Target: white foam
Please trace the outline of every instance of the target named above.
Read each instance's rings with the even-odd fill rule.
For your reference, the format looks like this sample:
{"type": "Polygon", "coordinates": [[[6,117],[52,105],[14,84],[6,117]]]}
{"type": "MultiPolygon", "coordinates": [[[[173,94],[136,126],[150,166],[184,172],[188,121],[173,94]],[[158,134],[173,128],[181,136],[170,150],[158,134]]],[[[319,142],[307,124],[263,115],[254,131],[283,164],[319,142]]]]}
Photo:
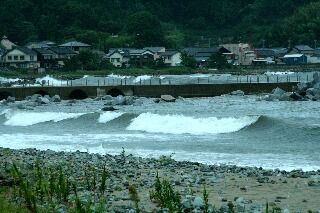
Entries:
{"type": "Polygon", "coordinates": [[[37,78],[36,81],[36,85],[38,85],[42,83],[44,80],[45,82],[46,86],[49,83],[50,86],[57,86],[66,85],[67,83],[67,81],[59,80],[52,77],[48,75],[42,78],[37,78]]]}
{"type": "Polygon", "coordinates": [[[240,130],[254,123],[258,120],[258,116],[235,118],[232,117],[224,118],[211,117],[207,118],[199,118],[189,117],[181,115],[163,115],[148,113],[143,113],[133,120],[131,124],[126,128],[129,130],[143,131],[153,133],[183,134],[203,135],[204,134],[217,134],[235,132],[240,130]]]}
{"type": "Polygon", "coordinates": [[[14,78],[8,78],[0,77],[0,83],[11,83],[16,82],[20,80],[21,80],[23,79],[16,78],[12,79],[14,78]]]}
{"type": "Polygon", "coordinates": [[[123,79],[130,78],[130,76],[124,76],[118,75],[111,73],[113,74],[109,74],[108,77],[110,78],[114,78],[123,79]]]}
{"type": "Polygon", "coordinates": [[[117,112],[106,112],[102,114],[101,114],[98,120],[99,123],[107,123],[123,115],[125,113],[117,112]]]}
{"type": "Polygon", "coordinates": [[[57,122],[68,119],[75,119],[85,114],[81,113],[71,113],[51,112],[21,112],[23,111],[16,112],[10,111],[5,114],[7,119],[8,119],[4,124],[4,125],[11,126],[29,126],[40,123],[52,121],[57,122]]]}
{"type": "Polygon", "coordinates": [[[293,72],[288,72],[290,71],[286,72],[275,72],[269,71],[263,74],[268,75],[291,75],[295,73],[293,72]]]}
{"type": "Polygon", "coordinates": [[[204,74],[198,73],[200,74],[194,74],[190,75],[190,78],[205,78],[212,77],[212,74],[204,74]]]}
{"type": "Polygon", "coordinates": [[[135,78],[134,83],[137,83],[141,81],[145,81],[150,79],[153,77],[149,75],[141,75],[143,76],[139,76],[135,78]]]}

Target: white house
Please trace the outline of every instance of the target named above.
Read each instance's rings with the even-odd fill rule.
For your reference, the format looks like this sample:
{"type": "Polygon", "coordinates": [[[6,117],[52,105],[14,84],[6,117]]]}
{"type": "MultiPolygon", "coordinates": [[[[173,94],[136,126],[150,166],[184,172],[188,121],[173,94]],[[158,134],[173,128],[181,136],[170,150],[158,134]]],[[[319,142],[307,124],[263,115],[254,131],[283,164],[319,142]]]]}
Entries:
{"type": "Polygon", "coordinates": [[[69,48],[74,51],[78,53],[81,51],[85,50],[89,50],[91,47],[92,46],[81,42],[76,41],[72,41],[70,42],[69,42],[59,45],[59,47],[69,48]]]}
{"type": "Polygon", "coordinates": [[[124,51],[120,49],[110,51],[107,55],[106,58],[109,59],[110,63],[114,65],[112,66],[118,67],[122,67],[123,65],[127,65],[129,60],[129,55],[127,51],[124,51]]]}
{"type": "Polygon", "coordinates": [[[164,63],[169,66],[180,66],[182,62],[181,57],[181,53],[177,51],[168,51],[164,52],[160,54],[163,59],[164,59],[164,63]]]}
{"type": "Polygon", "coordinates": [[[3,56],[3,60],[5,64],[12,67],[19,68],[35,69],[40,67],[40,65],[38,61],[37,60],[37,53],[34,51],[30,49],[23,47],[15,47],[14,49],[10,50],[3,56]]]}

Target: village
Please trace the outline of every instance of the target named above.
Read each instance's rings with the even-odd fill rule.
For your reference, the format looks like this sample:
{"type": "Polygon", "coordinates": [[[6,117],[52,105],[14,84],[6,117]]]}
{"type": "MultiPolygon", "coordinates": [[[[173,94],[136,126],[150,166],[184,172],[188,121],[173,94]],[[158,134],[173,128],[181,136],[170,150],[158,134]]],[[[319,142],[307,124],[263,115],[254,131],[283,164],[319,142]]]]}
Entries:
{"type": "Polygon", "coordinates": [[[143,67],[147,67],[160,61],[165,67],[172,67],[187,66],[183,61],[186,56],[195,63],[195,67],[202,67],[215,68],[213,67],[208,67],[208,63],[213,55],[222,55],[227,63],[234,66],[285,65],[316,64],[320,63],[320,48],[315,47],[313,48],[307,45],[296,45],[291,47],[267,48],[256,48],[247,43],[220,44],[214,47],[191,47],[179,49],[168,49],[164,47],[155,47],[133,48],[123,47],[111,48],[105,52],[94,48],[89,44],[78,41],[71,41],[61,44],[57,44],[51,41],[31,42],[23,46],[19,46],[12,42],[5,36],[3,36],[0,43],[0,69],[24,69],[42,71],[63,69],[66,61],[70,59],[84,51],[90,52],[96,55],[100,61],[108,62],[116,68],[143,67]]]}

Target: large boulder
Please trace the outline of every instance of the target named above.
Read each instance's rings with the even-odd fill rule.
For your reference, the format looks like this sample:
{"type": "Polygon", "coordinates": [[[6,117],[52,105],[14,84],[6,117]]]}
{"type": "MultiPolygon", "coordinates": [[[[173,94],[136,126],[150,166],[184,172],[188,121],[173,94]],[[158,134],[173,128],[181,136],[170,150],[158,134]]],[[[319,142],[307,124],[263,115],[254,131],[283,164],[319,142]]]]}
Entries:
{"type": "Polygon", "coordinates": [[[279,97],[279,101],[292,101],[291,94],[292,96],[292,92],[287,92],[283,94],[279,97]]]}
{"type": "Polygon", "coordinates": [[[55,103],[61,102],[61,99],[59,95],[54,95],[51,99],[52,102],[57,102],[55,103]]]}
{"type": "Polygon", "coordinates": [[[274,101],[278,100],[276,96],[272,94],[267,94],[269,95],[265,95],[265,96],[261,98],[261,100],[268,101],[274,101]]]}
{"type": "Polygon", "coordinates": [[[236,96],[243,96],[246,94],[241,90],[237,90],[232,92],[229,94],[236,96]]]}
{"type": "Polygon", "coordinates": [[[297,84],[295,92],[299,93],[300,95],[305,96],[306,94],[307,89],[311,87],[310,86],[309,84],[304,82],[301,82],[297,84]]]}
{"type": "Polygon", "coordinates": [[[295,101],[299,101],[303,99],[303,97],[299,95],[299,94],[294,92],[294,93],[291,94],[290,97],[292,99],[295,101]]]}
{"type": "Polygon", "coordinates": [[[133,105],[134,103],[134,98],[131,96],[126,96],[125,99],[125,104],[128,105],[133,105]]]}
{"type": "Polygon", "coordinates": [[[124,96],[121,95],[117,96],[114,100],[114,105],[126,105],[126,98],[124,96]]]}
{"type": "Polygon", "coordinates": [[[204,207],[204,201],[201,197],[197,196],[197,198],[196,196],[193,202],[193,207],[196,208],[200,208],[200,209],[204,207]]]}
{"type": "Polygon", "coordinates": [[[170,95],[161,95],[161,99],[166,102],[175,102],[176,100],[177,99],[170,95]]]}
{"type": "Polygon", "coordinates": [[[30,97],[27,97],[30,101],[35,102],[37,102],[38,98],[43,97],[39,94],[35,94],[30,97]]]}
{"type": "Polygon", "coordinates": [[[272,95],[274,95],[274,97],[278,99],[287,92],[283,90],[282,89],[278,87],[276,88],[272,91],[272,95]]]}
{"type": "Polygon", "coordinates": [[[105,107],[100,110],[107,112],[110,111],[112,112],[113,111],[119,110],[111,106],[108,107],[105,107]]]}
{"type": "Polygon", "coordinates": [[[9,96],[8,98],[7,96],[6,102],[9,103],[14,103],[16,99],[14,98],[16,97],[13,97],[9,96]]]}
{"type": "Polygon", "coordinates": [[[47,98],[43,97],[38,97],[37,102],[40,104],[49,104],[50,102],[51,101],[47,98]]]}

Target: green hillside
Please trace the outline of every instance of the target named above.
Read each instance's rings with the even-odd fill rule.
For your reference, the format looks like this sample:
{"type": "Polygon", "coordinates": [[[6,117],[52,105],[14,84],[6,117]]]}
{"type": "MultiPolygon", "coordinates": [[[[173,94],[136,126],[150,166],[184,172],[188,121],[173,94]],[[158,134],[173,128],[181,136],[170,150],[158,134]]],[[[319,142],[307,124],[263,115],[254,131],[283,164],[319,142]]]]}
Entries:
{"type": "Polygon", "coordinates": [[[61,42],[70,39],[75,39],[92,44],[101,49],[118,46],[139,46],[162,45],[170,47],[178,47],[196,45],[206,45],[224,42],[250,42],[259,47],[264,39],[267,46],[287,46],[289,39],[293,44],[302,43],[314,45],[314,41],[320,36],[320,0],[314,0],[196,0],[129,0],[6,0],[1,0],[0,9],[0,35],[7,35],[11,40],[21,44],[31,41],[42,40],[51,40],[61,42]]]}

